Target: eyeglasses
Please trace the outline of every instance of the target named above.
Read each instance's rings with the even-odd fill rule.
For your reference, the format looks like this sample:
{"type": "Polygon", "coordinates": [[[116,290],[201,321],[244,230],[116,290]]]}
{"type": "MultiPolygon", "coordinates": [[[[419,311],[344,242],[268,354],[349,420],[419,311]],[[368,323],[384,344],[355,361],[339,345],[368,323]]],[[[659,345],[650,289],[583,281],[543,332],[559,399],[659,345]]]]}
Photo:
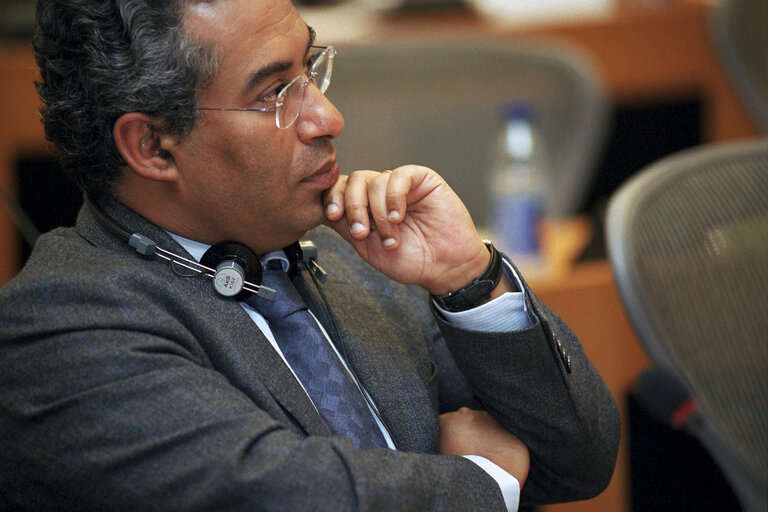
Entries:
{"type": "Polygon", "coordinates": [[[214,111],[275,112],[276,125],[280,129],[286,129],[292,125],[298,117],[303,104],[306,86],[311,82],[315,84],[321,93],[325,93],[331,81],[333,62],[336,52],[334,46],[311,46],[312,55],[305,68],[305,72],[295,77],[284,86],[269,93],[263,98],[258,101],[264,105],[263,107],[241,108],[198,107],[197,110],[214,111]],[[275,99],[270,98],[277,94],[275,99]]]}

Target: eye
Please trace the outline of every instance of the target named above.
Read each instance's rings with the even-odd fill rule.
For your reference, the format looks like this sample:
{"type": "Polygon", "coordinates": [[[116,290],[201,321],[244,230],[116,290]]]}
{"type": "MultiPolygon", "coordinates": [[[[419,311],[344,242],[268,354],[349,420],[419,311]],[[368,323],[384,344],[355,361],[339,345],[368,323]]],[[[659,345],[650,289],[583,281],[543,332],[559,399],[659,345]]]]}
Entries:
{"type": "Polygon", "coordinates": [[[277,102],[278,96],[282,90],[286,87],[287,84],[281,82],[277,84],[272,86],[256,98],[255,103],[259,104],[260,107],[274,107],[277,102]]]}
{"type": "Polygon", "coordinates": [[[317,51],[313,49],[307,55],[304,67],[304,73],[308,76],[312,68],[322,52],[317,51]]]}

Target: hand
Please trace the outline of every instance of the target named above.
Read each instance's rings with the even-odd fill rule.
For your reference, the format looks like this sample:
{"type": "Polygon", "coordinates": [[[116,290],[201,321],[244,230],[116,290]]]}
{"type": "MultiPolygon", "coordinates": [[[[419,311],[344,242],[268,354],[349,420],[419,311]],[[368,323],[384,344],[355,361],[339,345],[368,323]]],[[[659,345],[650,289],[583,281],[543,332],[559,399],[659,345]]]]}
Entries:
{"type": "Polygon", "coordinates": [[[517,479],[521,489],[526,481],[530,466],[530,456],[527,447],[515,436],[506,430],[492,417],[486,412],[466,408],[462,408],[456,411],[440,415],[440,432],[439,445],[441,454],[460,455],[479,455],[491,461],[506,471],[517,479]]]}
{"type": "Polygon", "coordinates": [[[432,170],[422,166],[408,165],[384,172],[368,171],[357,171],[348,176],[341,175],[337,183],[323,195],[328,224],[347,240],[368,263],[394,280],[407,284],[418,284],[437,296],[459,289],[481,274],[489,262],[490,256],[480,237],[466,208],[458,197],[442,178],[432,170]]]}

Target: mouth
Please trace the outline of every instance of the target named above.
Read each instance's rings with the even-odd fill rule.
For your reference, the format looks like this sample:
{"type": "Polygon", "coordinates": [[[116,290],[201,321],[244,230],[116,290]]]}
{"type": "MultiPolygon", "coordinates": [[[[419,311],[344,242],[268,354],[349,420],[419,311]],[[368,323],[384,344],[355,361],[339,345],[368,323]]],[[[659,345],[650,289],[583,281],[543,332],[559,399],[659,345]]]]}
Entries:
{"type": "Polygon", "coordinates": [[[332,187],[338,179],[339,173],[339,169],[335,159],[336,158],[330,160],[308,177],[303,179],[302,182],[313,186],[321,190],[326,190],[332,187]]]}

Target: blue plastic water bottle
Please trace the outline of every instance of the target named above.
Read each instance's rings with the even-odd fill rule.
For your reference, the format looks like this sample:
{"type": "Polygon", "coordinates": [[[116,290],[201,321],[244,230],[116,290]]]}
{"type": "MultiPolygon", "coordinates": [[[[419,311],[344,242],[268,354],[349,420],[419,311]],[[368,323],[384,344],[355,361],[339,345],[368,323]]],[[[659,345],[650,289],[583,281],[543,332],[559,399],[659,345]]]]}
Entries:
{"type": "Polygon", "coordinates": [[[490,180],[490,226],[495,244],[514,260],[525,260],[532,263],[540,257],[540,227],[543,209],[544,190],[542,171],[538,163],[538,151],[535,126],[535,116],[531,105],[521,101],[514,101],[503,107],[504,127],[497,143],[490,180]]]}

